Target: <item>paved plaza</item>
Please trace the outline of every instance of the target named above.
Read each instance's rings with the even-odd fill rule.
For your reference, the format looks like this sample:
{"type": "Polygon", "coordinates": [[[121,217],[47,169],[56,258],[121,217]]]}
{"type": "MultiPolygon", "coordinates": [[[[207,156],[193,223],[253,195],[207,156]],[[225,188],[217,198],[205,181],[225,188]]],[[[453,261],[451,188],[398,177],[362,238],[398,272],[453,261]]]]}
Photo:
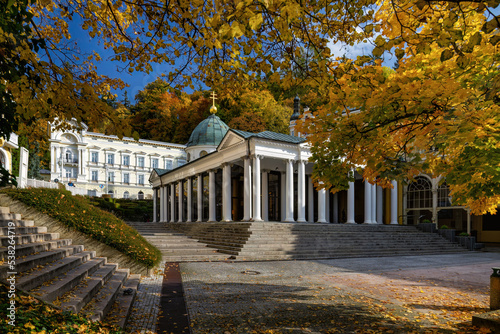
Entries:
{"type": "MultiPolygon", "coordinates": [[[[181,263],[180,268],[192,334],[211,333],[229,334],[240,333],[478,333],[480,329],[472,327],[471,318],[474,314],[487,312],[489,308],[489,282],[492,268],[500,265],[500,253],[471,252],[457,254],[298,261],[246,262],[213,262],[181,263]]],[[[159,302],[158,286],[160,281],[159,275],[154,279],[144,279],[145,284],[141,284],[133,319],[148,319],[128,330],[145,333],[155,333],[152,317],[159,302]],[[151,293],[140,294],[147,288],[151,293]]]]}

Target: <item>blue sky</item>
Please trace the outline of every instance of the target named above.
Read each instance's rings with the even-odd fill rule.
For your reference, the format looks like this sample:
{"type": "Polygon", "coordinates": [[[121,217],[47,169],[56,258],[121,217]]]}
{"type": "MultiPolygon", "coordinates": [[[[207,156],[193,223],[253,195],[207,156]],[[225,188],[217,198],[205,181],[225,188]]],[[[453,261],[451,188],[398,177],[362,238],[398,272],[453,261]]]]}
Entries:
{"type": "Polygon", "coordinates": [[[124,91],[127,91],[129,99],[133,103],[136,94],[145,87],[148,83],[152,82],[163,73],[168,73],[170,68],[166,65],[152,64],[153,72],[149,73],[141,72],[136,72],[130,73],[126,67],[124,70],[125,63],[110,60],[114,54],[112,50],[104,48],[104,45],[100,42],[98,38],[92,39],[85,30],[81,28],[79,20],[76,19],[70,22],[69,30],[71,35],[71,39],[76,41],[82,53],[89,53],[95,50],[101,57],[103,61],[94,63],[97,67],[97,74],[104,75],[114,78],[120,78],[130,86],[122,90],[112,90],[119,100],[122,100],[124,91]]]}

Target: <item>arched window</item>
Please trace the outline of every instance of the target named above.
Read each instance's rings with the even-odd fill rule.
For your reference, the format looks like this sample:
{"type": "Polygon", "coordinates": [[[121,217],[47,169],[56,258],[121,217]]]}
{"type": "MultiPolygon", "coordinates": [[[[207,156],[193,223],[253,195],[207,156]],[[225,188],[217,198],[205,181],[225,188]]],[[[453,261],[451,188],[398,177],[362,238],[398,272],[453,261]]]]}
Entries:
{"type": "Polygon", "coordinates": [[[125,191],[123,197],[123,198],[128,199],[130,196],[129,192],[127,191],[125,191]]]}
{"type": "Polygon", "coordinates": [[[432,185],[429,179],[425,177],[421,176],[416,178],[416,180],[408,185],[407,200],[407,209],[416,208],[432,208],[432,185]]]}
{"type": "Polygon", "coordinates": [[[111,195],[111,198],[114,198],[114,193],[111,189],[110,191],[109,189],[108,194],[111,195]]]}
{"type": "Polygon", "coordinates": [[[138,199],[144,199],[144,194],[141,190],[138,194],[138,199]]]}
{"type": "Polygon", "coordinates": [[[449,186],[444,181],[438,188],[438,194],[437,192],[438,198],[438,207],[448,207],[452,205],[449,186]]]}

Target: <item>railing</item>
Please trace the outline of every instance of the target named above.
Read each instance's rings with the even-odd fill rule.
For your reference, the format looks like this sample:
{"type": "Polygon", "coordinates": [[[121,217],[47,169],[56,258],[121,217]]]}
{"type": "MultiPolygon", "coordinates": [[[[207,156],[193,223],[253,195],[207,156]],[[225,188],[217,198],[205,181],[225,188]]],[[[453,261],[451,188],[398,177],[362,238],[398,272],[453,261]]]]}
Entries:
{"type": "MultiPolygon", "coordinates": [[[[70,191],[72,194],[73,195],[80,195],[85,196],[89,195],[89,190],[84,188],[79,188],[65,184],[66,190],[70,191]]],[[[96,196],[99,196],[100,198],[101,193],[99,192],[98,194],[96,191],[96,196]]]]}
{"type": "Polygon", "coordinates": [[[58,187],[58,183],[40,180],[31,179],[27,179],[26,186],[26,187],[39,188],[46,188],[57,189],[58,187]]]}
{"type": "MultiPolygon", "coordinates": [[[[33,188],[47,188],[56,189],[59,187],[59,183],[40,180],[30,179],[26,179],[26,188],[30,187],[33,188]]],[[[80,188],[63,183],[66,189],[72,193],[72,195],[92,196],[96,196],[100,197],[103,192],[91,191],[85,188],[80,188]]]]}

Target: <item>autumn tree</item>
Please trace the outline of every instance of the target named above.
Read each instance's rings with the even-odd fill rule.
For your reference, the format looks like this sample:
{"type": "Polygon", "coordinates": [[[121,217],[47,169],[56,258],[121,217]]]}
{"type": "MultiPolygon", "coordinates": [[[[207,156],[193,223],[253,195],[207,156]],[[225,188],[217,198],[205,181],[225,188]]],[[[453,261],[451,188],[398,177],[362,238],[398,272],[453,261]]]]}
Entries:
{"type": "Polygon", "coordinates": [[[382,3],[375,16],[378,23],[367,29],[378,31],[373,52],[376,57],[390,50],[400,62],[396,71],[389,71],[378,61],[372,65],[367,55],[350,62],[332,62],[330,66],[334,86],[329,91],[330,102],[317,109],[314,119],[306,120],[304,131],[308,132],[316,164],[314,174],[316,180],[335,190],[347,189],[351,169],[358,169],[368,181],[387,186],[390,179],[410,180],[419,173],[426,172],[434,176],[445,175],[454,203],[469,206],[474,214],[494,212],[500,203],[500,130],[499,87],[498,18],[494,16],[488,21],[486,16],[494,2],[479,3],[411,1],[396,2],[388,1],[382,3]]]}
{"type": "Polygon", "coordinates": [[[276,101],[272,93],[268,90],[264,88],[252,88],[246,87],[234,92],[225,98],[227,100],[224,105],[224,109],[229,109],[229,113],[233,116],[229,119],[225,118],[231,128],[257,133],[265,130],[283,133],[288,133],[289,119],[294,109],[286,105],[285,101],[276,101]]]}
{"type": "Polygon", "coordinates": [[[315,107],[314,127],[308,129],[317,167],[314,177],[338,190],[346,187],[348,170],[366,165],[363,172],[368,181],[384,184],[388,178],[410,178],[421,170],[446,176],[455,202],[469,205],[474,213],[493,211],[500,201],[498,157],[498,53],[495,49],[499,40],[499,19],[494,12],[499,0],[480,1],[380,0],[318,2],[283,0],[264,1],[246,0],[209,2],[198,0],[170,2],[92,0],[73,1],[67,0],[27,2],[7,1],[6,9],[19,8],[23,15],[11,10],[8,19],[21,20],[29,29],[13,39],[3,28],[0,41],[9,40],[14,47],[2,47],[2,52],[12,59],[19,56],[28,66],[30,75],[4,79],[21,121],[39,117],[81,118],[85,113],[91,121],[113,116],[99,101],[117,81],[96,75],[94,62],[101,58],[95,53],[84,58],[67,50],[76,50],[68,33],[68,24],[75,17],[90,37],[98,39],[128,71],[152,71],[154,63],[173,67],[165,76],[170,86],[194,86],[198,80],[210,88],[219,87],[229,90],[244,83],[278,82],[286,89],[303,86],[326,102],[315,107]],[[387,73],[379,60],[375,62],[367,55],[341,61],[331,50],[332,43],[340,42],[352,45],[364,40],[374,42],[373,57],[396,57],[400,66],[395,73],[387,73]],[[312,50],[306,65],[299,72],[303,50],[312,50]],[[44,41],[37,46],[32,43],[36,38],[44,41]]]}

